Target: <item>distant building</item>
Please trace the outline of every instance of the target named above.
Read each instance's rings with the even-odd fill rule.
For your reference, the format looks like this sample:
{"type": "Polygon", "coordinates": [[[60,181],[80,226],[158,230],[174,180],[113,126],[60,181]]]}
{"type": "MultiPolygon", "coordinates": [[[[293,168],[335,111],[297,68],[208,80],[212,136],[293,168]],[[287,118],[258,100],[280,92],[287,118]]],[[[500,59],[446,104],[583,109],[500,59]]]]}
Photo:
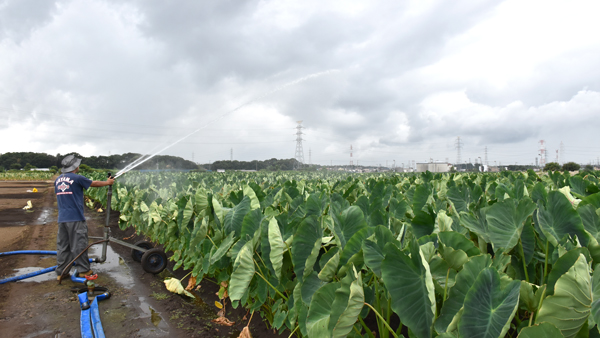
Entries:
{"type": "Polygon", "coordinates": [[[452,164],[445,162],[428,162],[426,163],[417,163],[416,166],[416,172],[424,172],[428,171],[433,172],[449,172],[452,167],[452,164]]]}

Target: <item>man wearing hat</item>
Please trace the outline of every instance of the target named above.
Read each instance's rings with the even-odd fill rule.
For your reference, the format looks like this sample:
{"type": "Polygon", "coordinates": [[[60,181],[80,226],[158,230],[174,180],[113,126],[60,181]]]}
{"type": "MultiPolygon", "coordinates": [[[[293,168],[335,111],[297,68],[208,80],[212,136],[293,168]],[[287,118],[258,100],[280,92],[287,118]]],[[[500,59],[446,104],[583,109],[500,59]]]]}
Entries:
{"type": "MultiPolygon", "coordinates": [[[[114,179],[108,177],[107,181],[93,181],[83,176],[77,174],[81,160],[73,155],[68,155],[61,161],[61,175],[55,180],[55,191],[57,199],[58,211],[57,258],[57,265],[56,272],[59,278],[67,265],[88,246],[88,230],[86,221],[84,215],[84,199],[83,190],[92,187],[102,187],[114,184],[114,179]]],[[[79,277],[92,274],[88,257],[87,251],[74,262],[78,266],[78,270],[83,272],[79,273],[79,277]]]]}

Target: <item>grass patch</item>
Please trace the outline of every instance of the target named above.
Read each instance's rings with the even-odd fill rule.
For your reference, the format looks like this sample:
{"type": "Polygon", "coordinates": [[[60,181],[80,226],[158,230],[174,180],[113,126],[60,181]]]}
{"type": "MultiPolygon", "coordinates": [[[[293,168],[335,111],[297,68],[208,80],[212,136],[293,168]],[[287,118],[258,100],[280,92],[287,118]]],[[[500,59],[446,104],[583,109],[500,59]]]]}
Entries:
{"type": "Polygon", "coordinates": [[[161,293],[153,292],[150,296],[157,300],[164,300],[170,297],[169,296],[169,295],[165,293],[161,293]]]}

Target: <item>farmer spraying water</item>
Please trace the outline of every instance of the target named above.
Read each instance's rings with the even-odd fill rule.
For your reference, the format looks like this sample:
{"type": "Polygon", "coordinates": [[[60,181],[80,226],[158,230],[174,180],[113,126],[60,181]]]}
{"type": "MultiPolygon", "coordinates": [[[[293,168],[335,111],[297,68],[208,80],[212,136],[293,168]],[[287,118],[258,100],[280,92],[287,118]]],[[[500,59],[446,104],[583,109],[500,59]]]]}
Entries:
{"type": "MultiPolygon", "coordinates": [[[[61,162],[61,175],[55,180],[55,193],[57,198],[58,214],[57,255],[57,264],[56,273],[59,280],[63,271],[68,264],[88,246],[88,230],[86,221],[84,215],[84,205],[83,190],[87,190],[90,187],[102,187],[114,184],[114,178],[109,178],[105,181],[93,181],[83,176],[77,174],[81,160],[72,155],[68,155],[61,162]]],[[[79,277],[92,274],[87,252],[86,250],[75,262],[83,272],[79,273],[79,277]]]]}

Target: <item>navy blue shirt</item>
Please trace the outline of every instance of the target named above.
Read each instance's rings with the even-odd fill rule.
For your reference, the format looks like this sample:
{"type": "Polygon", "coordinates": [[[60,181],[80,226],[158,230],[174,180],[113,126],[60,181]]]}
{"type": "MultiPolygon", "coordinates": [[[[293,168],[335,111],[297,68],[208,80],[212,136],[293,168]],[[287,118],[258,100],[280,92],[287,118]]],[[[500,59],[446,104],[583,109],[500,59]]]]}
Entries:
{"type": "Polygon", "coordinates": [[[61,223],[68,222],[85,221],[84,212],[84,205],[83,190],[89,188],[92,182],[92,180],[80,175],[73,173],[66,173],[60,175],[55,182],[55,192],[57,197],[58,213],[58,222],[61,223]]]}

